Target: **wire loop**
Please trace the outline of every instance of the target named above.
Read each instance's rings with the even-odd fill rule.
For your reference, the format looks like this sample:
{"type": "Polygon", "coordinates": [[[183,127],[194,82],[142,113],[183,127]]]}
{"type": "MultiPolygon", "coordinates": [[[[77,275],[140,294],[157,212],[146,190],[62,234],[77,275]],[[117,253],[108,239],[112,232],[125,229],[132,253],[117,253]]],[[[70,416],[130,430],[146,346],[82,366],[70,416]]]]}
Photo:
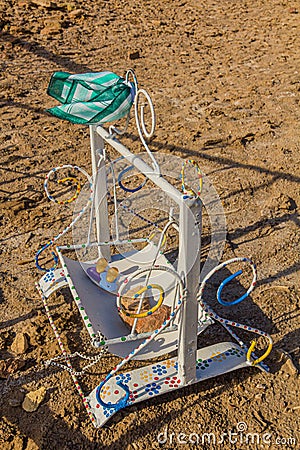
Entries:
{"type": "Polygon", "coordinates": [[[188,159],[183,162],[181,170],[181,176],[182,190],[183,194],[192,197],[200,197],[202,191],[203,183],[203,175],[199,166],[194,160],[190,159],[188,159]],[[197,174],[199,181],[199,188],[197,192],[193,192],[195,191],[191,189],[186,189],[185,182],[185,176],[184,178],[185,171],[185,167],[189,164],[193,165],[196,168],[197,174]]]}
{"type": "Polygon", "coordinates": [[[156,305],[149,309],[148,311],[140,313],[130,313],[126,311],[122,305],[121,301],[122,297],[121,295],[117,297],[117,304],[119,312],[122,312],[127,316],[131,318],[138,318],[136,319],[143,318],[149,316],[157,310],[162,305],[165,296],[163,288],[159,285],[155,284],[151,284],[143,287],[136,292],[132,298],[133,300],[137,300],[139,296],[148,290],[155,289],[157,289],[160,293],[160,295],[156,305]]]}
{"type": "Polygon", "coordinates": [[[273,345],[273,342],[271,337],[269,336],[267,336],[269,343],[268,347],[264,354],[260,357],[255,359],[256,360],[251,361],[251,357],[253,353],[257,343],[255,340],[251,342],[251,344],[248,350],[246,357],[247,361],[253,366],[257,365],[258,364],[264,360],[270,353],[272,349],[273,345]]]}
{"type": "Polygon", "coordinates": [[[107,408],[111,408],[117,411],[127,406],[128,400],[130,395],[130,391],[128,387],[120,381],[116,383],[119,387],[125,391],[125,395],[119,400],[114,404],[110,402],[106,403],[102,400],[100,395],[101,391],[101,390],[104,385],[108,380],[109,379],[106,379],[100,383],[96,390],[96,397],[97,401],[102,407],[107,408]]]}
{"type": "Polygon", "coordinates": [[[75,194],[71,198],[66,200],[60,201],[53,199],[53,200],[60,205],[62,205],[70,203],[76,200],[76,199],[80,193],[81,189],[81,183],[74,177],[65,177],[67,178],[57,180],[57,183],[60,184],[66,183],[68,181],[72,181],[77,185],[75,194]]]}
{"type": "Polygon", "coordinates": [[[122,180],[123,176],[128,172],[134,169],[136,167],[132,166],[128,166],[130,167],[127,167],[120,172],[118,178],[118,183],[119,185],[125,192],[134,193],[138,191],[144,187],[148,179],[148,178],[145,177],[144,181],[137,187],[132,189],[127,187],[123,185],[122,180]]]}
{"type": "Polygon", "coordinates": [[[49,171],[45,178],[44,184],[44,188],[47,196],[49,200],[53,202],[58,204],[62,204],[69,203],[77,198],[81,189],[81,185],[78,180],[74,177],[67,177],[63,179],[58,180],[58,183],[63,183],[67,181],[74,180],[77,184],[77,189],[75,195],[70,199],[66,201],[62,202],[57,201],[49,192],[48,187],[48,182],[50,177],[52,173],[56,173],[58,170],[63,169],[69,168],[80,172],[88,179],[90,191],[90,195],[88,201],[78,214],[73,220],[65,229],[52,239],[39,250],[38,251],[35,256],[35,264],[38,270],[49,272],[57,268],[58,263],[58,259],[57,255],[53,252],[51,252],[53,257],[54,263],[53,267],[47,269],[43,267],[39,264],[39,258],[42,252],[52,245],[61,237],[69,231],[76,223],[85,212],[92,203],[94,194],[92,180],[88,173],[83,169],[77,166],[68,164],[60,166],[54,168],[49,171]]]}
{"type": "Polygon", "coordinates": [[[217,294],[217,298],[219,303],[224,306],[233,306],[238,304],[248,297],[251,291],[249,289],[247,292],[237,299],[232,301],[224,301],[221,297],[221,293],[226,284],[227,284],[235,278],[242,274],[242,270],[240,270],[226,278],[224,281],[222,281],[218,289],[217,294]]]}

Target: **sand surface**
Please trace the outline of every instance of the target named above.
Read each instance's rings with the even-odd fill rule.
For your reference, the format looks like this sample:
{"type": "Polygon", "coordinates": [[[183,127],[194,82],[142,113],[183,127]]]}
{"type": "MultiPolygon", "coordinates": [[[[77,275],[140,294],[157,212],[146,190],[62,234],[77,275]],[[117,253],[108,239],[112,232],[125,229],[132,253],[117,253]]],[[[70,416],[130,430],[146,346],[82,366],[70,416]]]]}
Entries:
{"type": "MultiPolygon", "coordinates": [[[[0,355],[1,359],[0,400],[1,414],[0,449],[34,450],[197,448],[189,440],[200,436],[199,448],[299,448],[299,233],[300,176],[299,163],[300,10],[298,2],[281,0],[199,1],[102,1],[0,0],[1,53],[0,68],[0,151],[1,278],[0,355]],[[217,305],[218,312],[265,330],[272,335],[275,343],[269,362],[271,373],[267,374],[251,368],[223,376],[137,405],[120,412],[102,429],[96,431],[89,419],[68,373],[57,368],[45,368],[42,362],[60,353],[34,284],[40,276],[33,262],[34,253],[72,219],[72,208],[53,206],[43,192],[43,178],[51,168],[64,163],[78,164],[90,172],[88,127],[71,124],[50,116],[44,111],[57,103],[45,93],[51,75],[55,70],[76,73],[110,70],[122,75],[130,67],[134,68],[141,86],[151,93],[157,113],[157,127],[152,149],[179,157],[195,159],[214,185],[225,211],[227,222],[227,238],[223,260],[239,256],[251,256],[257,264],[259,282],[250,299],[230,311],[217,305]],[[25,392],[46,388],[45,398],[35,412],[26,412],[21,406],[25,392]],[[236,432],[240,422],[246,423],[247,431],[259,435],[251,445],[238,435],[239,441],[219,443],[222,433],[236,432]],[[12,346],[16,333],[26,333],[29,346],[18,357],[13,353],[12,346]],[[201,442],[202,433],[214,433],[217,443],[201,442]],[[166,444],[158,443],[158,434],[166,432],[166,444]]],[[[50,306],[67,350],[92,353],[76,308],[67,292],[59,292],[50,299],[50,306]]],[[[119,360],[113,357],[104,359],[82,383],[87,390],[119,360]]],[[[213,342],[216,337],[213,326],[199,341],[199,345],[213,342]]],[[[132,124],[128,140],[136,148],[136,130],[132,124]]],[[[209,238],[204,234],[203,255],[209,238]]],[[[66,235],[61,242],[69,242],[66,235]]]]}

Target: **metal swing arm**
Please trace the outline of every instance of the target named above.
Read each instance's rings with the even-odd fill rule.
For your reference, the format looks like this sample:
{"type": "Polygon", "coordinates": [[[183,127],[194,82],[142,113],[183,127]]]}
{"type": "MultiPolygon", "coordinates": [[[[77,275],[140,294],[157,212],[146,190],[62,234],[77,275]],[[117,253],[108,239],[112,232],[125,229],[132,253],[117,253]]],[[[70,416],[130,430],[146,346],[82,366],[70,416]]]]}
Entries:
{"type": "Polygon", "coordinates": [[[100,126],[95,127],[95,131],[104,141],[110,145],[122,156],[141,173],[148,178],[157,186],[164,191],[179,205],[182,203],[182,197],[181,193],[152,168],[140,158],[140,157],[133,153],[112,135],[104,128],[100,126]]]}

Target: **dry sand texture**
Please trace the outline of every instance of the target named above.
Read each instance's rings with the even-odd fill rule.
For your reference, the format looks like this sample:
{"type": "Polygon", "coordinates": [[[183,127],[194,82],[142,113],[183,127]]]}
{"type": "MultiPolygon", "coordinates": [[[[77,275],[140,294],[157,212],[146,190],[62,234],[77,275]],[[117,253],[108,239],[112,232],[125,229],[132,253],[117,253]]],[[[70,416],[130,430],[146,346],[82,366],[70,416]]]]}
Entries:
{"type": "MultiPolygon", "coordinates": [[[[300,4],[293,0],[226,0],[170,1],[146,0],[142,2],[114,0],[104,1],[0,0],[1,51],[0,94],[1,128],[0,134],[1,204],[1,326],[0,343],[1,359],[0,402],[1,406],[0,445],[3,450],[16,449],[21,450],[196,448],[191,444],[178,443],[178,433],[192,434],[235,432],[238,422],[246,422],[249,432],[270,433],[272,443],[253,443],[251,448],[300,448],[290,438],[299,439],[299,259],[299,178],[299,89],[300,83],[299,44],[300,4]],[[85,412],[68,373],[54,368],[44,369],[43,361],[58,354],[58,347],[33,284],[39,276],[32,261],[36,249],[65,226],[71,218],[71,209],[52,206],[43,193],[43,178],[50,168],[66,163],[78,164],[90,172],[88,128],[61,121],[44,112],[56,103],[45,93],[51,74],[59,70],[74,73],[109,70],[122,74],[130,67],[134,68],[142,86],[150,90],[158,114],[154,150],[196,159],[214,184],[227,215],[228,232],[224,259],[243,255],[253,257],[258,266],[259,283],[250,300],[225,314],[267,330],[275,340],[275,349],[269,360],[272,374],[267,375],[251,369],[229,374],[138,405],[118,413],[103,430],[94,429],[85,412]],[[45,397],[36,411],[26,412],[21,406],[25,392],[46,388],[45,397]],[[26,333],[27,343],[21,337],[18,345],[20,356],[13,353],[11,346],[17,333],[26,333]],[[159,445],[157,435],[167,429],[168,443],[159,445]],[[170,433],[175,433],[171,444],[170,433]]],[[[69,297],[58,293],[50,301],[56,322],[68,350],[73,351],[85,337],[77,312],[69,297]]],[[[231,443],[227,440],[224,444],[203,444],[197,448],[250,448],[245,442],[231,443]]],[[[113,358],[96,367],[101,378],[117,359],[113,358]]],[[[202,345],[215,338],[213,327],[201,339],[202,345]]],[[[95,378],[91,377],[84,381],[88,387],[95,378]]],[[[82,343],[82,350],[91,350],[82,343]]]]}

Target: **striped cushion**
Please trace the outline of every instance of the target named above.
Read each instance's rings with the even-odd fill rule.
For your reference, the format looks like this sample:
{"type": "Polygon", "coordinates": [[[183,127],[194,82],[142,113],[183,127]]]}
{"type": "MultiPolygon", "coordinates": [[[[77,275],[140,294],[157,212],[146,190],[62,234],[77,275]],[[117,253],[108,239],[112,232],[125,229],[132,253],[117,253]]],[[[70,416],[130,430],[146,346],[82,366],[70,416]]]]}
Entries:
{"type": "Polygon", "coordinates": [[[123,78],[111,72],[107,72],[78,74],[72,75],[66,72],[55,72],[52,76],[48,88],[47,93],[63,104],[47,110],[53,115],[77,124],[95,124],[115,121],[127,115],[133,103],[135,92],[134,85],[123,78]]]}

